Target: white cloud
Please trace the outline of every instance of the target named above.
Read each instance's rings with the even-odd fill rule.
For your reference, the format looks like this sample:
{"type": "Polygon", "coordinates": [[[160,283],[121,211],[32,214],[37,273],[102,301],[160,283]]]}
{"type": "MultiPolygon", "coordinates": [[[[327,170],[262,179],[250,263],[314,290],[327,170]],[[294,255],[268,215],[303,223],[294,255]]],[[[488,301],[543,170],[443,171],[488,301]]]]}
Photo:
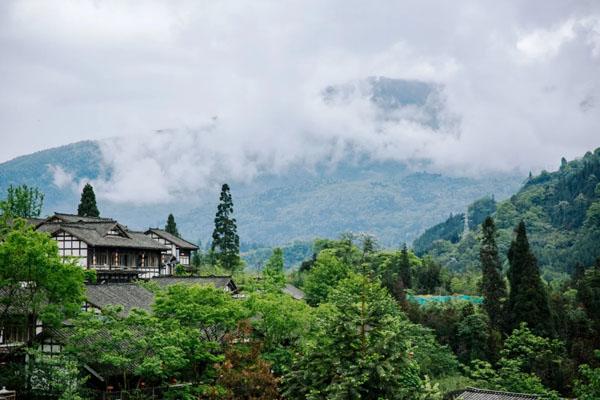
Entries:
{"type": "Polygon", "coordinates": [[[0,159],[46,147],[82,139],[118,137],[103,142],[104,163],[112,170],[111,181],[97,180],[98,195],[116,201],[139,201],[142,190],[146,202],[163,202],[213,186],[226,179],[245,181],[264,173],[334,161],[353,151],[381,159],[428,160],[428,168],[452,173],[475,173],[481,170],[533,169],[554,166],[562,155],[571,158],[599,145],[600,115],[597,108],[600,91],[600,3],[549,1],[424,1],[380,2],[375,6],[359,1],[329,1],[307,0],[248,2],[224,0],[218,2],[174,1],[125,2],[115,1],[0,2],[0,119],[3,125],[0,159]],[[444,88],[439,127],[420,123],[426,117],[418,107],[406,107],[387,119],[365,97],[357,96],[342,104],[325,104],[320,96],[324,87],[365,80],[369,75],[432,82],[444,88]]]}
{"type": "Polygon", "coordinates": [[[59,188],[64,188],[72,185],[74,181],[74,175],[71,173],[64,170],[61,166],[57,165],[48,165],[47,167],[51,174],[52,174],[53,184],[59,188]]]}
{"type": "Polygon", "coordinates": [[[534,60],[538,60],[553,57],[557,55],[562,45],[574,39],[576,35],[574,30],[576,21],[573,19],[569,19],[553,30],[538,29],[521,37],[517,42],[516,47],[520,51],[529,59],[534,60]]]}

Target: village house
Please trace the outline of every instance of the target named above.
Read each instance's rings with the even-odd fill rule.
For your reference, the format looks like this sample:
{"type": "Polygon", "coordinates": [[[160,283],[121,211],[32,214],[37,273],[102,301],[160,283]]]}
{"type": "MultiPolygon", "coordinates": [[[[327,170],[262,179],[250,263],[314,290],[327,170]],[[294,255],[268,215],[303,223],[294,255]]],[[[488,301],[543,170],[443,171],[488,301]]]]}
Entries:
{"type": "Polygon", "coordinates": [[[160,243],[144,233],[131,230],[111,218],[91,217],[83,217],[71,214],[55,213],[54,215],[40,222],[35,225],[37,230],[49,233],[58,243],[60,255],[66,258],[74,258],[82,267],[96,271],[99,280],[124,281],[129,281],[134,278],[147,278],[172,273],[171,266],[163,262],[163,254],[171,250],[169,246],[160,243]]]}
{"type": "MultiPolygon", "coordinates": [[[[162,229],[156,228],[150,228],[144,233],[162,245],[168,246],[169,249],[162,252],[162,260],[165,265],[172,265],[181,264],[184,268],[189,269],[190,266],[192,253],[198,250],[198,246],[192,243],[170,233],[162,229]]],[[[175,271],[168,271],[172,273],[175,271]]]]}
{"type": "MultiPolygon", "coordinates": [[[[99,284],[86,284],[85,291],[85,301],[81,309],[91,312],[99,313],[108,306],[122,306],[121,316],[128,316],[133,309],[138,309],[151,312],[155,297],[154,293],[136,283],[107,282],[99,284]]],[[[156,282],[160,288],[165,288],[175,284],[198,285],[206,285],[221,289],[235,295],[239,290],[230,276],[178,277],[161,276],[150,279],[151,282],[156,282]]],[[[63,327],[46,329],[37,331],[39,348],[43,353],[49,356],[61,354],[72,328],[67,322],[63,327]]],[[[94,377],[104,381],[102,375],[89,366],[85,367],[94,377]]]]}

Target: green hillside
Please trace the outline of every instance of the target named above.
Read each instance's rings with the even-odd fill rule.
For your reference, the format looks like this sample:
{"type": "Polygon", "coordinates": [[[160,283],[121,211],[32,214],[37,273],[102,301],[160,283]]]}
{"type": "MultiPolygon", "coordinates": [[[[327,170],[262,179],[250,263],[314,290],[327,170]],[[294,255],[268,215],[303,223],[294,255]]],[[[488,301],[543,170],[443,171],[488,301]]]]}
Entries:
{"type": "Polygon", "coordinates": [[[445,221],[425,231],[414,243],[415,251],[421,255],[428,254],[452,269],[459,270],[470,270],[478,267],[478,226],[488,213],[494,217],[498,228],[500,253],[504,256],[510,243],[513,229],[521,219],[525,221],[532,245],[541,267],[546,270],[547,277],[557,273],[570,273],[576,264],[592,265],[596,257],[600,257],[600,147],[593,152],[586,153],[584,157],[568,162],[563,159],[559,171],[551,172],[544,171],[537,176],[531,176],[522,188],[513,196],[496,204],[490,199],[476,202],[469,207],[469,232],[464,232],[464,214],[452,216],[445,221]]]}
{"type": "MultiPolygon", "coordinates": [[[[509,197],[521,185],[522,177],[516,174],[490,174],[475,178],[457,177],[420,171],[407,164],[393,161],[381,162],[354,155],[334,165],[323,164],[311,169],[300,166],[275,174],[263,175],[248,183],[230,182],[241,242],[248,244],[248,259],[264,262],[264,257],[254,253],[267,254],[270,247],[299,241],[311,243],[315,237],[335,238],[347,231],[372,233],[385,247],[397,247],[404,242],[410,242],[426,228],[452,213],[460,213],[475,199],[492,194],[501,199],[509,197]],[[249,250],[263,248],[259,252],[249,250]]],[[[110,167],[103,163],[99,143],[86,141],[39,152],[0,164],[0,193],[4,193],[9,184],[26,184],[39,187],[46,195],[44,215],[55,211],[75,212],[79,199],[77,189],[70,184],[58,187],[48,166],[59,166],[81,184],[90,179],[110,177],[110,167]]],[[[192,240],[206,244],[210,237],[219,194],[211,189],[187,197],[181,196],[173,203],[141,205],[110,202],[100,195],[97,201],[101,214],[113,217],[135,229],[164,225],[166,216],[173,212],[182,235],[192,240]]],[[[311,246],[303,245],[302,250],[290,252],[290,260],[295,260],[311,246]]]]}

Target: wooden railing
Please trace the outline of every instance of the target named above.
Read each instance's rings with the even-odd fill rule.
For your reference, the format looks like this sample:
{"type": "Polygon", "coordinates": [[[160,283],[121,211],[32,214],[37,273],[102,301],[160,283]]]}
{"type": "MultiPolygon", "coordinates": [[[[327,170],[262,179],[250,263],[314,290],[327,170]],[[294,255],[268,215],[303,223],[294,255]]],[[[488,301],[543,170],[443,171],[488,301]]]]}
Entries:
{"type": "Polygon", "coordinates": [[[145,267],[137,266],[101,265],[89,265],[89,269],[93,269],[100,273],[120,273],[118,272],[127,273],[138,273],[140,278],[150,278],[154,276],[158,276],[165,273],[165,269],[157,266],[143,266],[145,267]]]}

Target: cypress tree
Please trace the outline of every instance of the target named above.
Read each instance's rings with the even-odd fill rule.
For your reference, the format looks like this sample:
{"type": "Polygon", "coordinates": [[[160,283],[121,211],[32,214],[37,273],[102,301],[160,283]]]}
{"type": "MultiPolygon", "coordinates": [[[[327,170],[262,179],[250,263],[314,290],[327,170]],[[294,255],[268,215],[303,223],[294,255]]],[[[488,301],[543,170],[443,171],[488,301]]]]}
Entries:
{"type": "Polygon", "coordinates": [[[81,199],[80,203],[78,207],[78,216],[89,217],[99,217],[100,215],[99,211],[96,204],[96,199],[94,191],[92,186],[88,182],[84,187],[82,192],[81,199]]]}
{"type": "Polygon", "coordinates": [[[509,264],[508,277],[511,288],[506,309],[507,327],[510,331],[515,328],[522,322],[526,322],[531,330],[541,336],[550,336],[552,332],[552,323],[546,290],[541,279],[537,261],[530,249],[526,232],[525,223],[521,221],[516,230],[516,237],[511,244],[508,254],[509,264]]]}
{"type": "Polygon", "coordinates": [[[407,247],[406,243],[404,243],[401,251],[400,260],[399,270],[400,278],[402,281],[404,288],[412,288],[412,275],[409,256],[407,247]]]}
{"type": "Polygon", "coordinates": [[[496,228],[493,219],[488,216],[482,224],[482,235],[480,253],[480,260],[482,272],[482,292],[484,299],[483,306],[489,316],[491,328],[499,329],[503,320],[502,312],[503,310],[503,304],[507,295],[505,282],[502,276],[502,268],[498,252],[496,241],[496,228]]]}
{"type": "Polygon", "coordinates": [[[179,233],[177,227],[173,214],[169,214],[168,216],[166,225],[164,230],[169,233],[178,237],[179,237],[179,233]]]}
{"type": "Polygon", "coordinates": [[[223,184],[220,196],[220,200],[215,217],[215,227],[212,236],[211,252],[219,263],[225,268],[231,271],[235,270],[241,263],[239,255],[239,237],[237,233],[236,219],[232,217],[233,211],[233,203],[228,184],[223,184]]]}

